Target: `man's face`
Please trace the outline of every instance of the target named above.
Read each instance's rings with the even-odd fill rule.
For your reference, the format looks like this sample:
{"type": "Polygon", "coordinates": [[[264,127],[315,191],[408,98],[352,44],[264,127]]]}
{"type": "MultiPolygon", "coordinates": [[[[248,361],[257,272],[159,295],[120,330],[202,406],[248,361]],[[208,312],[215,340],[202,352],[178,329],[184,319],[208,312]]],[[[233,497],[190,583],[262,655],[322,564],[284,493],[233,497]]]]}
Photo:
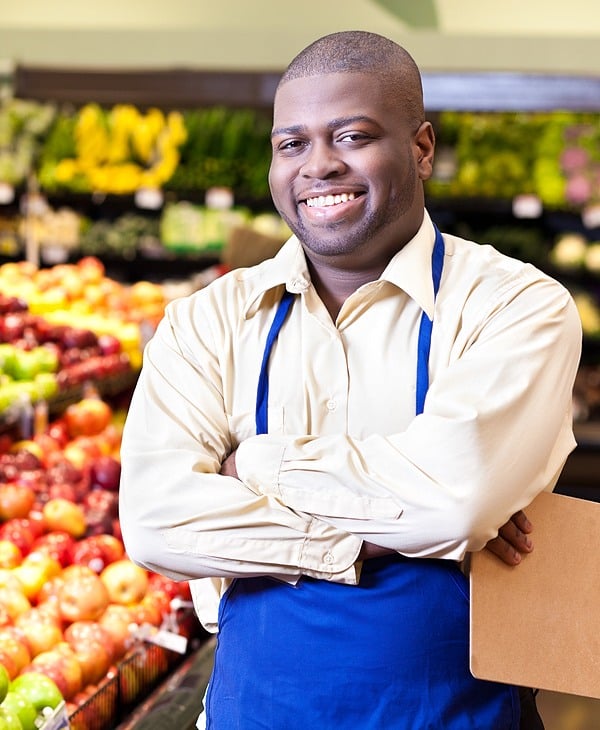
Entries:
{"type": "Polygon", "coordinates": [[[333,257],[347,265],[359,267],[380,259],[383,264],[418,230],[423,215],[423,195],[420,180],[429,176],[433,151],[433,135],[429,124],[424,124],[418,130],[410,128],[400,100],[390,99],[382,82],[372,75],[361,73],[337,73],[291,80],[279,88],[275,99],[272,143],[273,155],[269,178],[272,196],[277,209],[310,254],[326,258],[333,257]]]}

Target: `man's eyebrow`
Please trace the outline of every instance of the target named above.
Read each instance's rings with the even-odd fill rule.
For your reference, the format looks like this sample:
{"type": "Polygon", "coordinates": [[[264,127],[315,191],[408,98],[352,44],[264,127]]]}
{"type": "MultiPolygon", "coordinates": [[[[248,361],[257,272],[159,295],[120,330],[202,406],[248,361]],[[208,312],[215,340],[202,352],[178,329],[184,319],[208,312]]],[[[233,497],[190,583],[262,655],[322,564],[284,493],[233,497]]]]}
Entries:
{"type": "MultiPolygon", "coordinates": [[[[377,123],[371,117],[364,115],[352,115],[354,116],[341,117],[330,120],[327,124],[327,130],[334,130],[347,125],[362,122],[374,124],[377,123]]],[[[304,133],[306,130],[306,126],[298,124],[285,127],[280,127],[272,129],[271,137],[290,135],[298,135],[304,133]]]]}
{"type": "Polygon", "coordinates": [[[304,125],[291,125],[293,126],[274,128],[271,133],[271,138],[278,136],[285,135],[297,135],[302,133],[306,128],[304,125]]]}

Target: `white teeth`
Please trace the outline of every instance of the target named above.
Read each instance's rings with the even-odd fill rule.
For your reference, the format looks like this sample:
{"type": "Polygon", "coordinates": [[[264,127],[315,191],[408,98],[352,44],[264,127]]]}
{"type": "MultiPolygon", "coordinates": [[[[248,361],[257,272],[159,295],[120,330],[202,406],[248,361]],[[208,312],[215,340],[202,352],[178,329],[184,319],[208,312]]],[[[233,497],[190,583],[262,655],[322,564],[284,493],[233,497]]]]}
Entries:
{"type": "Polygon", "coordinates": [[[345,193],[334,195],[320,196],[312,198],[308,198],[306,201],[307,207],[326,207],[354,200],[356,196],[352,192],[347,194],[345,193]]]}

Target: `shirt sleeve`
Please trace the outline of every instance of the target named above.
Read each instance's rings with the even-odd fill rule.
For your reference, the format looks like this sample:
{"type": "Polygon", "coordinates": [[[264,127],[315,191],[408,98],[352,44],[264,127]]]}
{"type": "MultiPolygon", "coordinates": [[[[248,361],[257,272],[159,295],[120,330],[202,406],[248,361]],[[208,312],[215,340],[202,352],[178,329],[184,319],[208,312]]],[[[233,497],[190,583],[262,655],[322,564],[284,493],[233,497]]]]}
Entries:
{"type": "Polygon", "coordinates": [[[567,457],[574,446],[571,415],[572,389],[581,351],[581,325],[574,303],[566,291],[554,282],[545,279],[512,292],[504,291],[502,299],[490,304],[478,330],[473,332],[465,349],[435,375],[426,398],[424,413],[416,417],[404,432],[388,435],[376,434],[359,441],[343,434],[319,437],[259,435],[241,444],[236,460],[239,477],[254,489],[276,498],[292,508],[315,515],[366,540],[411,556],[461,559],[467,551],[480,550],[515,512],[527,506],[541,490],[553,488],[567,457]]]}
{"type": "Polygon", "coordinates": [[[265,575],[292,582],[305,575],[354,584],[357,579],[356,561],[362,539],[317,517],[290,508],[276,496],[260,494],[236,479],[219,475],[220,465],[231,449],[230,439],[221,390],[220,367],[208,326],[197,325],[199,356],[191,358],[179,340],[168,312],[145,351],[143,368],[131,402],[122,439],[122,477],[120,491],[120,518],[127,554],[136,562],[179,579],[265,575]]]}

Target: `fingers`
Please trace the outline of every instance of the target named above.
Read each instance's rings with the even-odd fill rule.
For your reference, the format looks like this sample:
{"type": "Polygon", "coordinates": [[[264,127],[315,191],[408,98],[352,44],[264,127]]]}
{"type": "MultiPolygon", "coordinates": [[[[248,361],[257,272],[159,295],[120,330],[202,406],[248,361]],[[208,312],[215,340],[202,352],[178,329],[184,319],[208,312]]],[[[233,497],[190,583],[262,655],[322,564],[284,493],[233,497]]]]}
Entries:
{"type": "Polygon", "coordinates": [[[532,550],[533,546],[531,539],[527,533],[521,529],[513,517],[511,520],[501,527],[499,531],[499,537],[519,552],[529,552],[532,550]]]}
{"type": "Polygon", "coordinates": [[[487,543],[486,548],[508,565],[517,565],[521,562],[523,555],[533,550],[533,544],[528,534],[532,531],[532,526],[530,522],[523,511],[519,511],[504,525],[499,530],[498,536],[487,543]]]}
{"type": "Polygon", "coordinates": [[[508,565],[518,565],[522,559],[522,553],[502,537],[498,535],[498,537],[488,542],[485,549],[487,549],[508,565]]]}
{"type": "Polygon", "coordinates": [[[511,521],[506,524],[514,523],[519,530],[524,533],[530,533],[533,527],[531,523],[522,509],[511,517],[511,521]]]}

